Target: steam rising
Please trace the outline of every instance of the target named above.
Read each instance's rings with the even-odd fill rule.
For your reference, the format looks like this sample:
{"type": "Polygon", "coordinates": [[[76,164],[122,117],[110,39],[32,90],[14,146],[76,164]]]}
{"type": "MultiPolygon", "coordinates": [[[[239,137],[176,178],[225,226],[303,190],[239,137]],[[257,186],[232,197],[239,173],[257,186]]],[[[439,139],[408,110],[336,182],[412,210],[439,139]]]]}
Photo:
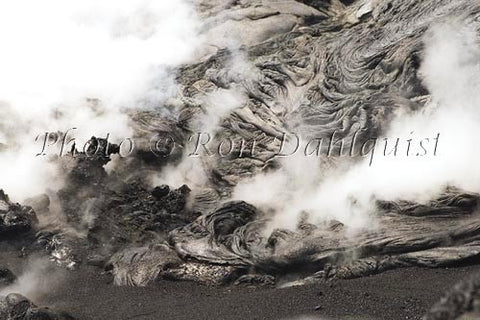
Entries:
{"type": "Polygon", "coordinates": [[[401,138],[397,155],[384,156],[383,144],[378,140],[373,166],[369,166],[370,159],[365,159],[352,166],[341,165],[334,171],[318,164],[319,160],[302,155],[284,159],[280,170],[255,177],[251,180],[238,185],[234,193],[234,198],[249,201],[266,209],[273,210],[276,214],[271,227],[294,228],[301,212],[308,212],[313,223],[328,219],[336,219],[355,229],[375,227],[371,213],[375,212],[374,201],[378,199],[387,200],[411,200],[423,203],[437,195],[449,184],[470,191],[480,191],[478,166],[480,138],[478,126],[480,113],[478,108],[480,104],[480,48],[476,31],[456,20],[431,27],[425,38],[425,56],[420,72],[424,82],[431,94],[431,102],[419,112],[399,114],[384,137],[391,138],[388,150],[392,150],[397,138],[401,138]],[[430,152],[424,155],[420,146],[421,140],[430,152]],[[410,154],[406,155],[408,139],[412,139],[410,154]],[[438,138],[438,150],[434,155],[435,138],[438,138]]]}
{"type": "MultiPolygon", "coordinates": [[[[83,142],[93,135],[105,137],[108,132],[113,139],[124,139],[132,134],[125,112],[126,108],[146,108],[157,107],[177,89],[169,68],[192,58],[194,50],[201,40],[196,33],[198,22],[190,6],[184,1],[95,1],[89,0],[80,2],[51,0],[41,2],[30,0],[21,0],[14,2],[1,2],[0,7],[0,38],[2,42],[2,58],[0,62],[0,172],[3,186],[14,200],[20,200],[43,191],[48,187],[55,189],[61,185],[62,179],[55,165],[49,164],[45,157],[34,157],[41,149],[41,141],[34,144],[35,137],[51,131],[65,131],[74,127],[79,128],[72,135],[83,142]]],[[[58,151],[52,147],[50,153],[58,151]]]]}
{"type": "Polygon", "coordinates": [[[67,271],[56,268],[46,259],[35,258],[29,261],[22,274],[13,284],[0,290],[0,296],[4,296],[13,293],[18,293],[33,299],[39,299],[45,294],[53,290],[62,283],[67,271]]]}
{"type": "MultiPolygon", "coordinates": [[[[60,189],[63,180],[61,170],[54,162],[59,147],[47,145],[49,156],[34,157],[41,149],[41,140],[45,132],[78,128],[73,134],[80,144],[93,135],[103,137],[109,134],[113,141],[132,136],[128,114],[131,109],[159,107],[168,98],[176,94],[177,88],[170,68],[193,59],[202,39],[198,36],[199,24],[187,0],[165,1],[81,1],[50,0],[44,1],[21,0],[14,2],[0,3],[0,37],[4,48],[0,62],[0,169],[1,185],[16,202],[51,189],[60,189]]],[[[234,189],[232,198],[249,202],[273,214],[269,228],[294,228],[306,212],[313,223],[331,219],[339,220],[355,230],[375,227],[375,200],[410,200],[423,203],[438,195],[448,184],[480,193],[480,173],[476,163],[479,159],[480,133],[478,127],[480,116],[480,47],[476,31],[457,20],[431,27],[425,38],[425,53],[420,74],[431,95],[429,103],[420,111],[400,113],[384,135],[393,141],[398,137],[402,142],[397,155],[383,156],[382,142],[378,141],[372,166],[369,158],[354,162],[341,160],[332,167],[325,161],[299,153],[281,160],[279,169],[242,182],[234,189]],[[407,157],[405,141],[410,141],[413,149],[407,157]],[[419,146],[427,146],[429,154],[421,155],[419,146]]],[[[192,125],[194,131],[209,133],[212,137],[218,132],[223,120],[234,110],[245,106],[248,98],[244,85],[256,76],[247,59],[236,47],[231,47],[232,59],[223,80],[230,86],[196,97],[205,109],[192,125]]],[[[177,187],[185,183],[193,187],[204,187],[209,179],[201,159],[188,156],[188,150],[179,164],[167,166],[160,175],[153,177],[153,184],[165,183],[177,187]]],[[[48,287],[39,280],[47,270],[43,261],[38,261],[12,286],[1,291],[0,295],[12,292],[18,292],[34,298],[48,287]]],[[[83,224],[88,228],[97,217],[93,200],[85,203],[83,224]]],[[[292,96],[285,98],[287,113],[295,109],[303,92],[291,90],[292,96]]],[[[50,224],[50,217],[43,217],[42,224],[50,224]]]]}
{"type": "MultiPolygon", "coordinates": [[[[218,131],[221,125],[223,120],[227,117],[236,109],[244,107],[248,99],[247,93],[243,83],[247,82],[255,77],[255,72],[244,52],[240,50],[238,44],[231,43],[229,48],[231,55],[226,67],[228,71],[224,80],[230,83],[229,89],[219,88],[211,92],[205,93],[198,98],[202,105],[206,106],[205,111],[191,124],[192,128],[195,133],[192,137],[194,139],[196,134],[201,134],[200,140],[203,141],[209,137],[212,139],[218,131]]],[[[185,183],[193,187],[204,187],[208,182],[208,177],[202,162],[201,157],[192,157],[196,150],[194,150],[196,145],[195,140],[192,141],[195,143],[189,143],[189,147],[184,152],[182,160],[177,164],[167,166],[160,174],[154,174],[151,178],[152,185],[157,185],[162,183],[178,187],[185,183]]]]}

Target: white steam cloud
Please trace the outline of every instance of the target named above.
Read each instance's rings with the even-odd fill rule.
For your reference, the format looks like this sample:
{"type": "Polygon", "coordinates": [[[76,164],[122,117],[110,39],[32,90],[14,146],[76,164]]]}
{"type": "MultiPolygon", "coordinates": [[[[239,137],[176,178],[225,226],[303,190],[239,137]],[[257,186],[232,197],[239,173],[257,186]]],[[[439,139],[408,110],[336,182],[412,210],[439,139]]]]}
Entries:
{"type": "MultiPolygon", "coordinates": [[[[230,82],[230,87],[226,89],[222,88],[218,88],[211,92],[206,92],[197,98],[202,105],[205,106],[205,110],[191,124],[194,134],[191,141],[187,144],[188,148],[184,152],[182,160],[178,164],[168,165],[158,174],[154,174],[151,178],[151,185],[166,184],[176,187],[186,184],[194,188],[201,188],[207,185],[209,178],[205,168],[200,157],[192,156],[196,151],[196,139],[201,139],[204,143],[209,136],[213,140],[215,135],[221,127],[223,120],[227,117],[236,109],[243,108],[248,100],[248,96],[244,86],[245,82],[251,81],[256,75],[255,70],[248,60],[246,54],[240,50],[238,45],[232,42],[229,48],[231,56],[225,68],[229,72],[223,76],[230,82]]],[[[201,156],[205,156],[202,149],[201,156]]]]}
{"type": "Polygon", "coordinates": [[[384,142],[378,139],[372,166],[368,158],[353,166],[341,166],[336,170],[320,167],[316,158],[307,158],[303,155],[284,159],[281,170],[259,176],[237,186],[233,198],[246,200],[276,213],[271,228],[280,227],[294,228],[301,213],[307,212],[313,222],[336,219],[355,229],[372,227],[376,225],[371,213],[375,211],[374,200],[410,200],[423,203],[438,195],[446,186],[451,185],[470,191],[480,192],[480,173],[478,164],[480,140],[480,77],[480,47],[476,31],[456,20],[430,27],[424,39],[426,47],[424,59],[420,72],[424,82],[431,94],[431,102],[420,112],[400,114],[395,120],[386,135],[390,140],[387,153],[392,150],[397,137],[400,141],[397,155],[384,156],[384,142]],[[406,156],[408,139],[412,139],[410,155],[406,156]],[[426,155],[422,148],[420,143],[429,151],[426,155]],[[433,149],[436,143],[438,147],[436,156],[433,149]]]}
{"type": "Polygon", "coordinates": [[[0,164],[1,186],[17,201],[43,191],[46,187],[57,188],[61,182],[61,176],[57,174],[57,168],[42,157],[34,157],[41,149],[41,142],[34,144],[35,137],[47,131],[63,131],[77,126],[74,136],[82,142],[93,135],[105,137],[108,132],[113,139],[123,139],[131,135],[128,119],[124,112],[125,108],[146,108],[155,107],[175,92],[176,86],[168,68],[192,59],[201,40],[197,35],[198,21],[190,5],[185,1],[141,1],[109,0],[100,2],[91,0],[81,1],[50,0],[44,1],[21,0],[0,2],[0,38],[2,42],[2,53],[0,59],[0,164]]]}
{"type": "Polygon", "coordinates": [[[16,293],[21,294],[33,300],[39,299],[49,292],[50,292],[60,286],[66,277],[66,270],[55,268],[47,259],[33,258],[28,261],[21,275],[17,278],[15,282],[8,286],[0,290],[0,296],[5,296],[11,293],[16,293]]]}

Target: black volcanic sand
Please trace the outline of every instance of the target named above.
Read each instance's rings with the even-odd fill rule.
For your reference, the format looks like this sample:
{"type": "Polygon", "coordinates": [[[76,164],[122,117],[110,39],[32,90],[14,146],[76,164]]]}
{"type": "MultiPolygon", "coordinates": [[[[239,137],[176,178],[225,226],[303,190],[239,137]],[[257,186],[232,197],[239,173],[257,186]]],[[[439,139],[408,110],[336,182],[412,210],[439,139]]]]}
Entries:
{"type": "MultiPolygon", "coordinates": [[[[328,283],[279,289],[231,287],[212,287],[189,282],[161,281],[147,288],[114,287],[109,276],[102,273],[99,268],[84,266],[78,270],[69,272],[59,271],[62,276],[61,285],[52,286],[48,293],[34,299],[34,303],[67,311],[78,319],[247,319],[348,319],[419,319],[442,295],[446,291],[459,281],[479,271],[480,266],[469,266],[447,269],[427,269],[411,268],[395,270],[372,276],[358,279],[333,281],[328,283]]],[[[4,250],[0,255],[1,261],[18,274],[21,270],[22,259],[7,254],[4,250]]]]}

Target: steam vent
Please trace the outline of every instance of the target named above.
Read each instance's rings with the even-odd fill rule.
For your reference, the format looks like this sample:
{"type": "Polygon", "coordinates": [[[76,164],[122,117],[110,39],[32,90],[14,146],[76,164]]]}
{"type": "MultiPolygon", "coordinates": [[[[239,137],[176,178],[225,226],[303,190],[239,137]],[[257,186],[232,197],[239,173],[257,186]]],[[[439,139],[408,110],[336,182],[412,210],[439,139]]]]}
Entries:
{"type": "Polygon", "coordinates": [[[48,0],[0,1],[0,320],[254,319],[291,320],[455,320],[480,319],[480,1],[473,0],[48,0]]]}

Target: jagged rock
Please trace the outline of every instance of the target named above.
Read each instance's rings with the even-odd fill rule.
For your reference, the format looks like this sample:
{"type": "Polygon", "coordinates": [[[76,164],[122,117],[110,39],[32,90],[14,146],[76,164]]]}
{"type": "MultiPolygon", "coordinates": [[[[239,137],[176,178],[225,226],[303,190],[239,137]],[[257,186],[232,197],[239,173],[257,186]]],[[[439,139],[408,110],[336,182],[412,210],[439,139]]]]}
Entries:
{"type": "Polygon", "coordinates": [[[47,308],[42,308],[38,307],[33,303],[23,296],[19,294],[13,294],[13,293],[4,297],[0,297],[0,319],[11,320],[35,320],[39,319],[46,320],[73,320],[74,318],[66,313],[62,312],[57,312],[50,310],[47,308]]]}
{"type": "Polygon", "coordinates": [[[10,236],[14,236],[25,232],[30,231],[33,225],[38,222],[36,215],[34,211],[31,207],[25,206],[18,204],[11,203],[8,197],[3,190],[0,190],[0,237],[10,236]]]}
{"type": "Polygon", "coordinates": [[[36,240],[35,244],[47,253],[50,257],[50,259],[58,265],[62,266],[68,269],[72,269],[76,268],[79,262],[79,258],[75,252],[74,248],[79,246],[80,240],[66,234],[59,230],[50,231],[46,230],[38,231],[35,237],[36,240]]]}
{"type": "Polygon", "coordinates": [[[169,194],[170,190],[170,188],[166,185],[161,185],[163,186],[158,186],[153,189],[152,194],[158,200],[164,197],[169,194]]]}
{"type": "MultiPolygon", "coordinates": [[[[103,166],[108,160],[101,156],[90,158],[77,155],[76,166],[70,174],[65,187],[58,192],[58,196],[63,213],[71,227],[86,235],[88,242],[85,249],[106,256],[132,245],[141,247],[164,237],[167,232],[194,220],[199,215],[187,209],[186,204],[190,191],[186,185],[173,190],[166,186],[149,191],[149,188],[137,180],[131,181],[124,181],[124,176],[112,175],[108,177],[103,166]],[[83,179],[91,175],[95,176],[88,180],[83,179]],[[96,160],[99,157],[104,160],[96,160]]],[[[97,139],[99,141],[104,145],[106,141],[97,139]]],[[[80,238],[75,242],[81,242],[80,238]]]]}

